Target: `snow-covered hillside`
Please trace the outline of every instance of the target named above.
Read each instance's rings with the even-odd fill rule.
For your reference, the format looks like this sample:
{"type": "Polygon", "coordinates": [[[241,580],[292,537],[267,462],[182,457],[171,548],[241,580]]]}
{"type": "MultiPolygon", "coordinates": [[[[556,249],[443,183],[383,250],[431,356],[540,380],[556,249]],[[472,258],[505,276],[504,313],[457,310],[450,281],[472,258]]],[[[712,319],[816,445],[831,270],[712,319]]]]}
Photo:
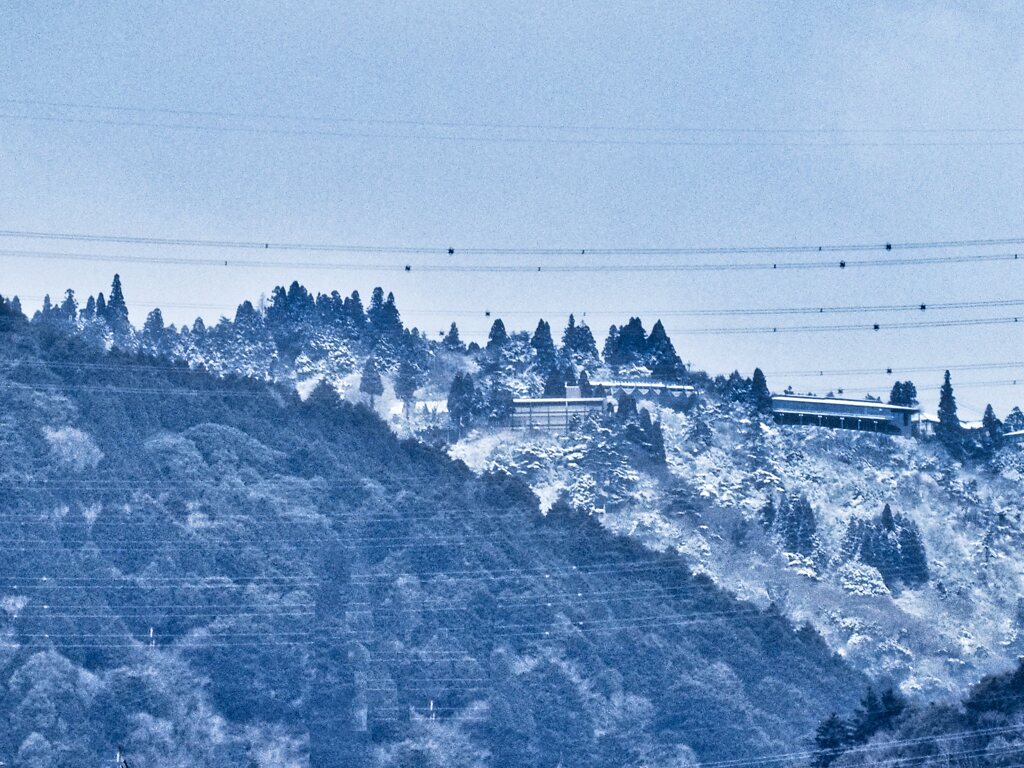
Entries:
{"type": "Polygon", "coordinates": [[[935,443],[816,428],[779,427],[756,419],[746,406],[707,398],[686,414],[643,403],[662,422],[668,466],[640,468],[616,451],[604,425],[590,424],[569,436],[503,431],[474,432],[452,447],[451,454],[478,470],[502,468],[527,479],[547,508],[558,512],[557,500],[594,512],[610,530],[640,539],[653,548],[673,550],[730,591],[763,604],[772,603],[797,622],[810,622],[840,655],[878,679],[894,679],[907,694],[925,694],[931,698],[959,691],[985,674],[1007,669],[1024,648],[1019,600],[1024,580],[1021,492],[1024,488],[1024,452],[1008,447],[984,470],[964,468],[935,443]],[[889,579],[844,548],[852,520],[877,518],[885,504],[918,526],[927,556],[928,581],[917,588],[889,579]],[[808,498],[816,525],[814,552],[787,552],[780,536],[764,524],[763,508],[781,495],[808,498]]]}

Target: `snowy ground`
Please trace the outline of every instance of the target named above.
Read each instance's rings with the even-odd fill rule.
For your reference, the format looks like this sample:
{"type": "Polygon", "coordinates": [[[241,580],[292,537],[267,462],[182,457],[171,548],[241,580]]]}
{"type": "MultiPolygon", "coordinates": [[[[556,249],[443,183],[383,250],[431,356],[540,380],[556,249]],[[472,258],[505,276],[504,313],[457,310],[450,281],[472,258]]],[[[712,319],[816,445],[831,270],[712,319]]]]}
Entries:
{"type": "Polygon", "coordinates": [[[663,423],[668,461],[668,472],[640,471],[613,453],[599,427],[564,436],[506,430],[475,431],[453,446],[450,453],[478,471],[501,467],[527,478],[547,510],[562,493],[576,506],[595,512],[612,531],[638,537],[653,548],[674,550],[731,592],[765,606],[772,601],[796,622],[810,621],[837,652],[881,681],[894,680],[908,693],[934,697],[957,693],[983,675],[1008,669],[1024,649],[1018,598],[1024,586],[1024,537],[1022,533],[1022,487],[1024,451],[1007,449],[995,470],[967,470],[935,446],[914,440],[813,428],[783,428],[756,423],[736,405],[708,403],[687,415],[647,405],[663,423]],[[891,592],[873,567],[839,559],[838,548],[851,517],[877,515],[885,503],[917,521],[927,552],[931,580],[920,589],[891,592]],[[821,554],[814,560],[781,550],[780,542],[760,525],[759,512],[770,493],[806,493],[817,514],[821,554]]]}

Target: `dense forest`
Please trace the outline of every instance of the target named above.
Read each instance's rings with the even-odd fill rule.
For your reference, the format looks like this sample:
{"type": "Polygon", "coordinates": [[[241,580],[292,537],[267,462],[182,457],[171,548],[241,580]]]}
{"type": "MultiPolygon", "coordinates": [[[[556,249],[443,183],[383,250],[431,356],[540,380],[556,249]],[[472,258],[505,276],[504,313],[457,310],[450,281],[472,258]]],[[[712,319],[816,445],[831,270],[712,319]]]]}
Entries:
{"type": "Polygon", "coordinates": [[[682,558],[650,552],[563,505],[544,516],[528,486],[502,473],[478,476],[433,447],[398,439],[367,408],[344,403],[325,385],[302,401],[291,390],[236,376],[220,378],[157,358],[100,349],[49,323],[29,323],[5,301],[0,314],[0,382],[4,548],[0,581],[3,637],[0,760],[22,766],[78,766],[111,758],[120,747],[133,765],[667,765],[781,751],[809,736],[827,710],[854,706],[867,682],[834,657],[814,632],[734,599],[690,572],[682,558]]]}

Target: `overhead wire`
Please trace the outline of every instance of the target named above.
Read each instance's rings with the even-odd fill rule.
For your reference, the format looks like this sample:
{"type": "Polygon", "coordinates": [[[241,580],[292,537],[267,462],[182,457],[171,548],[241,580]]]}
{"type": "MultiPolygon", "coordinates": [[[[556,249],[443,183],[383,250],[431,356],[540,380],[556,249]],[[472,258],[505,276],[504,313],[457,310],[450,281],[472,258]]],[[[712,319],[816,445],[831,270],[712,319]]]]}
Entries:
{"type": "Polygon", "coordinates": [[[417,141],[425,142],[594,147],[629,146],[641,147],[772,148],[838,149],[860,147],[950,148],[985,147],[992,148],[999,147],[1010,148],[1024,146],[1024,138],[991,138],[992,133],[968,140],[956,137],[941,139],[930,138],[894,140],[890,138],[875,138],[859,139],[834,137],[857,134],[811,134],[812,138],[744,138],[655,138],[529,135],[435,132],[398,133],[392,131],[315,128],[164,121],[81,116],[0,112],[0,119],[13,122],[136,128],[148,128],[203,133],[267,136],[289,136],[311,138],[417,141]]]}

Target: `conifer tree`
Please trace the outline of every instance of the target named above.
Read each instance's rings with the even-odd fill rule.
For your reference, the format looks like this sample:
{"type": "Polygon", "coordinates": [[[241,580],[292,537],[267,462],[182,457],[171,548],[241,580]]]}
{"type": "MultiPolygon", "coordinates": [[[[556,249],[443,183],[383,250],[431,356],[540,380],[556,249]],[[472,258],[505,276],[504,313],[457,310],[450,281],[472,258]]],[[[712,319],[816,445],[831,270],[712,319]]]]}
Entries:
{"type": "Polygon", "coordinates": [[[513,393],[507,387],[500,385],[494,385],[491,389],[487,398],[487,417],[492,423],[499,424],[506,424],[511,418],[514,412],[514,402],[513,393]]]}
{"type": "Polygon", "coordinates": [[[442,341],[442,345],[447,349],[454,352],[465,352],[465,346],[462,341],[456,323],[452,322],[449,330],[442,341]]]}
{"type": "Polygon", "coordinates": [[[449,415],[452,424],[461,430],[467,427],[472,423],[473,417],[478,409],[476,392],[474,383],[470,374],[457,373],[454,378],[450,389],[447,402],[449,415]]]}
{"type": "Polygon", "coordinates": [[[96,317],[105,320],[107,319],[107,310],[105,298],[103,293],[99,291],[96,301],[96,317]]]}
{"type": "Polygon", "coordinates": [[[9,306],[12,313],[16,316],[23,316],[22,306],[19,297],[15,295],[10,301],[9,306]]]}
{"type": "Polygon", "coordinates": [[[890,404],[910,407],[917,403],[917,391],[913,382],[909,380],[905,382],[899,381],[895,382],[890,393],[889,400],[890,404]]]}
{"type": "Polygon", "coordinates": [[[541,319],[539,321],[530,343],[536,354],[539,367],[544,371],[548,371],[553,368],[555,361],[555,349],[550,330],[550,326],[545,320],[541,319]]]}
{"type": "Polygon", "coordinates": [[[370,406],[372,410],[375,406],[375,397],[383,394],[384,390],[383,386],[383,382],[379,372],[377,362],[374,358],[370,357],[366,361],[362,370],[359,391],[370,396],[370,406]]]}
{"type": "Polygon", "coordinates": [[[833,713],[819,725],[815,733],[815,739],[816,753],[812,763],[815,768],[828,768],[835,760],[841,756],[850,737],[849,728],[846,722],[835,713],[833,713]]]}
{"type": "Polygon", "coordinates": [[[96,301],[93,296],[89,296],[85,308],[81,311],[80,315],[83,320],[90,321],[96,317],[96,301]]]}
{"type": "Polygon", "coordinates": [[[549,373],[545,381],[543,393],[543,397],[562,398],[566,397],[566,384],[563,372],[556,368],[549,373]]]}
{"type": "Polygon", "coordinates": [[[395,379],[394,387],[396,396],[403,402],[406,415],[410,412],[415,399],[415,392],[419,388],[421,376],[419,371],[409,360],[401,360],[395,379]]]}
{"type": "Polygon", "coordinates": [[[685,375],[685,368],[659,318],[655,323],[647,340],[647,355],[653,376],[661,381],[674,382],[682,380],[685,375]]]}
{"type": "Polygon", "coordinates": [[[76,321],[78,314],[78,306],[73,289],[67,289],[64,300],[61,305],[61,312],[65,320],[72,322],[76,321]]]}
{"type": "Polygon", "coordinates": [[[602,352],[605,364],[613,368],[617,368],[619,356],[618,351],[618,347],[619,329],[614,324],[610,326],[608,334],[604,343],[602,352]]]}
{"type": "Polygon", "coordinates": [[[154,308],[148,315],[143,327],[142,338],[142,347],[145,352],[152,355],[161,355],[166,351],[164,347],[165,335],[165,326],[160,308],[154,308]]]}
{"type": "Polygon", "coordinates": [[[616,359],[614,364],[622,366],[645,364],[649,362],[647,334],[639,317],[632,317],[627,324],[619,328],[616,349],[616,359]]]}
{"type": "Polygon", "coordinates": [[[944,374],[944,380],[940,392],[940,399],[938,409],[938,423],[936,431],[939,438],[949,448],[959,449],[962,444],[962,428],[958,417],[956,401],[951,381],[950,373],[947,369],[944,374]]]}
{"type": "Polygon", "coordinates": [[[817,537],[816,518],[812,507],[806,496],[783,496],[775,517],[775,529],[781,537],[785,550],[810,556],[814,554],[817,548],[817,537]]]}
{"type": "Polygon", "coordinates": [[[988,404],[984,412],[982,423],[983,439],[989,447],[994,449],[999,447],[1002,443],[1003,431],[1003,424],[996,416],[992,405],[988,404]]]}
{"type": "Polygon", "coordinates": [[[586,370],[581,370],[578,380],[578,386],[580,390],[580,395],[583,397],[594,397],[594,390],[590,383],[586,370]]]}
{"type": "Polygon", "coordinates": [[[751,402],[756,411],[763,414],[772,412],[772,400],[770,391],[767,385],[766,379],[761,369],[759,367],[754,370],[751,382],[751,402]]]}
{"type": "Polygon", "coordinates": [[[1004,432],[1010,432],[1024,430],[1024,414],[1018,406],[1015,406],[1009,413],[1003,423],[1004,432]]]}
{"type": "Polygon", "coordinates": [[[489,350],[497,350],[503,348],[508,342],[508,336],[502,319],[496,319],[493,323],[490,330],[486,347],[489,350]]]}
{"type": "Polygon", "coordinates": [[[107,315],[107,319],[112,325],[123,322],[127,324],[128,316],[128,310],[124,297],[120,278],[119,274],[114,274],[110,295],[106,305],[107,315]]]}
{"type": "Polygon", "coordinates": [[[596,362],[598,358],[595,340],[591,331],[587,324],[582,322],[577,324],[573,315],[571,313],[562,337],[563,349],[570,360],[576,365],[581,365],[596,362]]]}

